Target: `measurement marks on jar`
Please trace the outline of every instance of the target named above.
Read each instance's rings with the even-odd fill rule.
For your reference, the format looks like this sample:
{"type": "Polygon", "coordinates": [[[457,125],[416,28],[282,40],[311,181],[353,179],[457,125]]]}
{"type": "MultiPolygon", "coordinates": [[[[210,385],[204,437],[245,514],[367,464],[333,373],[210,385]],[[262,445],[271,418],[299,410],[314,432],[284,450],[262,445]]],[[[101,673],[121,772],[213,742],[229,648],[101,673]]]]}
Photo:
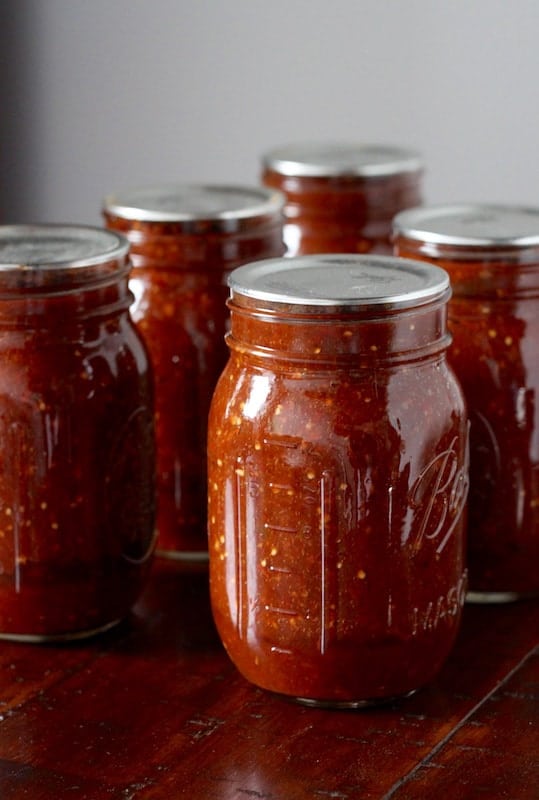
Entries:
{"type": "MultiPolygon", "coordinates": [[[[249,625],[251,624],[249,598],[258,593],[259,580],[257,576],[259,568],[263,568],[271,584],[277,580],[282,581],[290,588],[297,573],[296,566],[280,562],[279,558],[286,548],[282,546],[283,538],[288,539],[298,534],[297,526],[279,524],[261,520],[260,497],[260,483],[257,477],[258,470],[253,470],[249,460],[239,459],[235,471],[233,508],[234,512],[234,550],[235,554],[234,567],[235,600],[236,610],[236,627],[242,636],[247,636],[249,625]],[[261,555],[259,544],[268,540],[269,544],[261,555]]],[[[300,612],[282,603],[265,603],[264,611],[270,614],[286,618],[300,617],[300,612]]],[[[288,483],[273,484],[268,484],[269,490],[278,489],[278,495],[287,496],[288,483]]],[[[278,587],[276,594],[279,598],[293,596],[293,591],[283,591],[278,587]]]]}
{"type": "Polygon", "coordinates": [[[321,595],[320,600],[320,653],[325,654],[331,633],[330,612],[335,603],[331,596],[329,570],[333,568],[330,547],[330,537],[329,522],[331,518],[332,498],[332,477],[329,471],[323,471],[319,483],[320,505],[320,586],[321,595]]]}
{"type": "MultiPolygon", "coordinates": [[[[336,576],[337,552],[332,530],[336,492],[335,478],[330,471],[322,468],[322,459],[310,452],[307,467],[305,457],[293,456],[302,442],[285,438],[266,438],[259,457],[241,459],[236,465],[234,486],[235,544],[236,625],[244,636],[255,619],[247,598],[255,596],[261,599],[260,612],[267,617],[269,628],[285,625],[291,636],[297,624],[301,623],[303,632],[310,632],[321,653],[325,653],[335,632],[334,621],[337,605],[338,580],[336,576]],[[266,473],[265,483],[260,477],[266,473]]],[[[272,647],[272,652],[285,654],[293,652],[282,641],[272,647]]]]}
{"type": "Polygon", "coordinates": [[[247,506],[249,495],[247,490],[246,467],[243,458],[238,464],[235,472],[234,499],[233,507],[235,518],[235,523],[233,527],[235,540],[234,544],[235,560],[236,627],[242,637],[245,637],[247,632],[248,616],[247,549],[247,539],[250,533],[247,527],[248,511],[247,506]]]}
{"type": "MultiPolygon", "coordinates": [[[[293,540],[299,533],[297,525],[288,525],[278,524],[265,520],[263,526],[265,535],[263,539],[269,539],[269,554],[261,559],[260,564],[270,579],[273,577],[278,580],[283,581],[292,580],[297,573],[297,569],[279,560],[282,556],[283,549],[288,549],[288,542],[293,540]]],[[[267,613],[281,617],[296,618],[302,614],[295,608],[279,605],[265,604],[264,609],[267,613]]],[[[290,482],[269,482],[269,488],[271,492],[287,498],[294,496],[294,488],[290,482]]],[[[285,648],[272,649],[273,651],[286,653],[291,652],[285,648]]],[[[292,595],[288,594],[287,599],[292,595]]]]}
{"type": "MultiPolygon", "coordinates": [[[[21,495],[20,476],[24,475],[27,468],[24,463],[22,450],[24,446],[26,430],[17,422],[13,422],[5,431],[4,440],[6,444],[5,457],[10,459],[9,469],[5,470],[6,474],[13,476],[13,490],[11,496],[11,504],[3,507],[2,512],[3,517],[2,524],[3,531],[10,532],[13,545],[13,583],[16,594],[20,594],[22,587],[22,581],[21,566],[25,561],[22,551],[21,537],[23,524],[22,513],[25,501],[21,495]]],[[[0,564],[0,572],[10,567],[0,564]]]]}

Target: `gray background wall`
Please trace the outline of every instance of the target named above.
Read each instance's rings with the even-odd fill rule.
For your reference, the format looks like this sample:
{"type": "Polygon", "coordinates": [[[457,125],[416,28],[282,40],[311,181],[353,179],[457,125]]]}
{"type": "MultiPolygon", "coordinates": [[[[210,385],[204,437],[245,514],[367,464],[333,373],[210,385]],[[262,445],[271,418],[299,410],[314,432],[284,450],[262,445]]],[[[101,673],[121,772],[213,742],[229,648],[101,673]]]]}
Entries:
{"type": "Polygon", "coordinates": [[[535,0],[261,0],[0,0],[0,220],[99,222],[100,201],[104,193],[123,186],[165,180],[257,183],[260,154],[268,147],[293,140],[329,138],[411,145],[422,151],[427,162],[426,189],[429,202],[472,200],[539,204],[539,3],[535,0]]]}

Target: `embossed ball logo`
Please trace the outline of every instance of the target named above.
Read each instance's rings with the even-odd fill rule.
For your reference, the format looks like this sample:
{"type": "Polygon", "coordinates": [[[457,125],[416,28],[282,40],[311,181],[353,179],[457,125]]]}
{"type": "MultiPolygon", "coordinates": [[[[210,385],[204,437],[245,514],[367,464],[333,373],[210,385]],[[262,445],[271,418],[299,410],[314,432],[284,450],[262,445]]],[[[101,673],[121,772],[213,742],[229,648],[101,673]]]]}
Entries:
{"type": "Polygon", "coordinates": [[[439,454],[423,469],[411,488],[409,499],[410,507],[419,513],[420,522],[412,546],[418,552],[426,539],[436,542],[436,552],[441,553],[449,541],[462,513],[467,496],[469,483],[468,472],[468,458],[466,454],[465,464],[460,464],[456,448],[457,440],[455,436],[448,448],[439,454]]]}

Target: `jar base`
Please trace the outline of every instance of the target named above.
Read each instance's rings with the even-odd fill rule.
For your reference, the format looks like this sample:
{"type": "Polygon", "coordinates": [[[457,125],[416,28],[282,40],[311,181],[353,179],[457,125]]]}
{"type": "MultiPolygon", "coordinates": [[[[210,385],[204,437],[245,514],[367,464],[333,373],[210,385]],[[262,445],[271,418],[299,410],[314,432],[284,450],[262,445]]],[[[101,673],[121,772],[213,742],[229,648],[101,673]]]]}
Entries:
{"type": "Polygon", "coordinates": [[[206,551],[185,551],[163,550],[158,548],[156,551],[156,556],[162,558],[177,561],[192,563],[209,563],[209,553],[206,551]]]}
{"type": "Polygon", "coordinates": [[[301,697],[288,697],[287,699],[304,706],[314,708],[338,710],[356,710],[387,706],[416,694],[417,689],[415,689],[403,694],[386,697],[371,698],[358,700],[343,700],[317,699],[301,697]]]}
{"type": "Polygon", "coordinates": [[[466,592],[466,602],[472,604],[500,604],[516,602],[532,596],[528,594],[521,594],[517,592],[505,592],[483,591],[472,591],[474,590],[466,592]]]}
{"type": "Polygon", "coordinates": [[[67,643],[90,638],[106,632],[121,623],[122,619],[118,618],[104,625],[94,628],[82,631],[70,632],[58,634],[29,634],[4,632],[0,631],[0,640],[10,641],[24,643],[67,643]]]}

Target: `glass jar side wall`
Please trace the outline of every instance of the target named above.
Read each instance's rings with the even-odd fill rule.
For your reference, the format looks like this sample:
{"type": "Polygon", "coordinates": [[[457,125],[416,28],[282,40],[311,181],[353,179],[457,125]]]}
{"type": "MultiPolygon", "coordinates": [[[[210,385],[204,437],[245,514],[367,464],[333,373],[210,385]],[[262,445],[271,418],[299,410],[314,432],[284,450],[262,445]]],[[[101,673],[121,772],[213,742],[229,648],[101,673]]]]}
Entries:
{"type": "MultiPolygon", "coordinates": [[[[217,626],[229,654],[245,677],[262,687],[313,702],[356,705],[406,693],[428,681],[444,661],[457,633],[466,582],[463,545],[467,475],[467,419],[460,389],[445,361],[443,327],[437,353],[425,353],[420,347],[389,359],[382,348],[374,353],[367,344],[368,365],[349,352],[347,364],[311,350],[315,332],[327,342],[328,329],[315,323],[282,330],[280,345],[273,337],[270,348],[260,318],[232,305],[231,357],[216,389],[210,415],[209,444],[210,585],[217,626]],[[303,360],[286,356],[307,343],[303,360]]],[[[363,322],[364,342],[374,341],[377,321],[363,322]]],[[[392,324],[409,328],[412,315],[405,314],[392,324]]]]}

